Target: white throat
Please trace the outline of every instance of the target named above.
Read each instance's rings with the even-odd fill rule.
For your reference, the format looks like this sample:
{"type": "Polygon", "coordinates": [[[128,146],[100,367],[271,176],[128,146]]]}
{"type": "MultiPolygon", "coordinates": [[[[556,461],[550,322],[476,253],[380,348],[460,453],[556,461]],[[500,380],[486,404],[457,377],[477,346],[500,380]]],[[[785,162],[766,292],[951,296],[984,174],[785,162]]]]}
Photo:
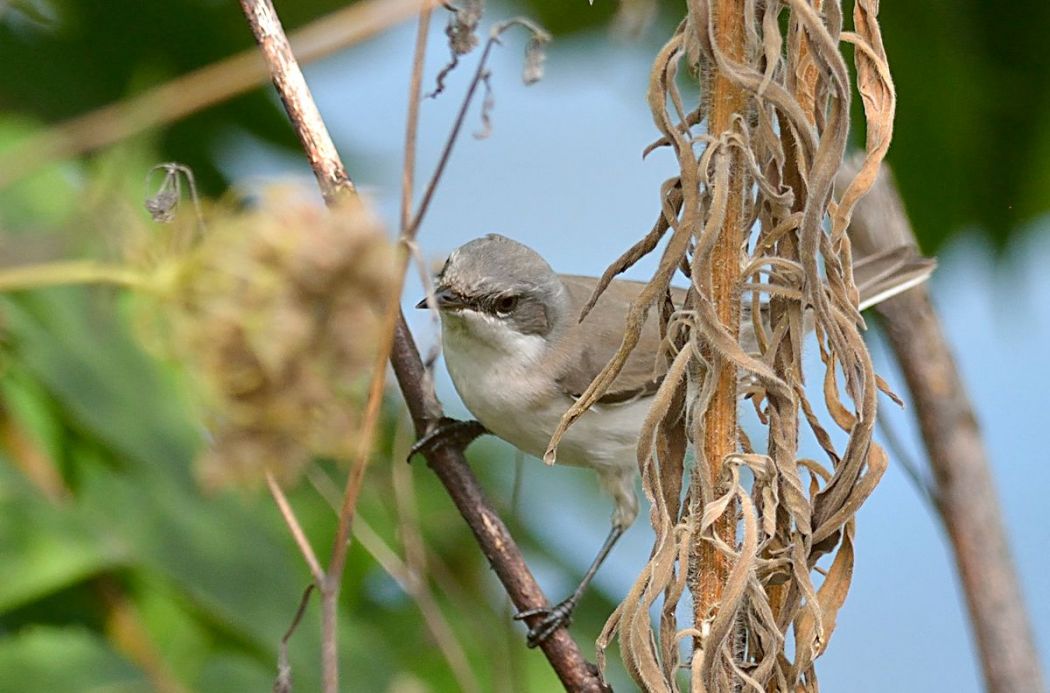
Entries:
{"type": "MultiPolygon", "coordinates": [[[[554,430],[572,401],[558,386],[559,359],[556,348],[544,336],[519,333],[494,316],[467,310],[442,315],[444,353],[447,367],[457,391],[470,412],[491,432],[529,455],[542,458],[554,430]]],[[[648,398],[588,412],[571,428],[559,447],[558,460],[562,463],[595,469],[603,486],[616,500],[615,523],[626,528],[633,520],[638,508],[634,490],[637,435],[649,404],[648,398]]]]}

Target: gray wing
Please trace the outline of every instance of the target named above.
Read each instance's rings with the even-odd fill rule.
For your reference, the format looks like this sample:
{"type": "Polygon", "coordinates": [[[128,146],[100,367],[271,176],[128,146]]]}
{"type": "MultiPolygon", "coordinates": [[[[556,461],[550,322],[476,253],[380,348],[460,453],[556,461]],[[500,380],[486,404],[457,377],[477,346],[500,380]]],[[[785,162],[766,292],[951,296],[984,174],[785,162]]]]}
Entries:
{"type": "MultiPolygon", "coordinates": [[[[563,371],[556,379],[565,394],[577,399],[617,351],[622,341],[627,313],[632,303],[644,287],[645,283],[627,280],[614,280],[606,289],[584,321],[573,326],[576,333],[568,342],[576,345],[571,354],[567,354],[563,371]]],[[[626,402],[653,395],[664,377],[664,368],[655,371],[659,344],[659,310],[654,306],[645,322],[639,342],[606,394],[598,400],[598,404],[613,404],[626,402]]],[[[597,278],[561,274],[561,279],[570,297],[571,313],[574,323],[597,283],[597,278]]],[[[672,299],[677,307],[684,301],[685,289],[672,289],[672,299]]]]}

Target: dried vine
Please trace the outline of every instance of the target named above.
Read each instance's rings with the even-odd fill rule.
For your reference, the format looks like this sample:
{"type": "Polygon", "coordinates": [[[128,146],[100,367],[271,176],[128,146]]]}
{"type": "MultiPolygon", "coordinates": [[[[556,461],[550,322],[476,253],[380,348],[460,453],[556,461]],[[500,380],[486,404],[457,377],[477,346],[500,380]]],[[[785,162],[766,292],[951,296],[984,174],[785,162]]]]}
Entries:
{"type": "Polygon", "coordinates": [[[818,690],[813,660],[825,650],[849,586],[853,565],[854,515],[884,472],[887,456],[872,441],[879,381],[864,344],[847,227],[853,206],[871,185],[892,134],[894,94],[876,20],[876,0],[855,1],[852,31],[844,31],[840,0],[689,0],[687,15],[653,62],[648,100],[660,138],[652,147],[671,147],[681,171],[661,187],[661,215],[652,231],[611,265],[598,289],[666,238],[658,269],[629,312],[622,347],[564,418],[551,442],[550,459],[563,432],[613,383],[639,337],[649,310],[666,304],[672,277],[680,267],[691,283],[684,303],[664,312],[664,349],[656,367],[665,374],[639,440],[638,459],[656,538],[650,560],[598,639],[600,653],[617,637],[626,668],[645,690],[676,691],[684,641],[691,645],[691,679],[694,690],[818,690]],[[866,122],[866,155],[861,169],[834,203],[831,192],[847,143],[851,84],[839,46],[845,41],[855,45],[857,83],[866,122]],[[825,405],[840,435],[818,418],[803,386],[801,356],[804,333],[814,326],[822,362],[825,405]],[[747,392],[768,432],[765,450],[756,448],[734,423],[738,388],[747,392]],[[807,423],[827,458],[824,462],[798,457],[799,424],[807,423]],[[680,627],[674,609],[687,590],[691,591],[695,623],[680,627]],[[699,76],[699,90],[687,95],[680,89],[680,70],[699,76]],[[649,613],[662,598],[659,623],[653,633],[649,613]],[[696,466],[686,464],[687,442],[696,452],[696,466]]]}

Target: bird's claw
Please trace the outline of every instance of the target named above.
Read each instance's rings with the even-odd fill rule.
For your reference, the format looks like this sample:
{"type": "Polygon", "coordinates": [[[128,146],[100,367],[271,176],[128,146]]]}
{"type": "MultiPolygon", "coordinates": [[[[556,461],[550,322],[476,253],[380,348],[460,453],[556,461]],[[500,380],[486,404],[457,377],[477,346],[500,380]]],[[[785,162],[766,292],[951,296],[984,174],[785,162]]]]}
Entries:
{"type": "Polygon", "coordinates": [[[475,420],[462,421],[447,417],[442,417],[432,429],[417,440],[410,449],[407,460],[411,460],[416,453],[423,453],[446,445],[455,444],[465,447],[479,436],[488,433],[487,429],[479,422],[475,420]]]}
{"type": "Polygon", "coordinates": [[[537,646],[561,627],[568,627],[572,621],[572,614],[576,606],[576,600],[571,597],[552,607],[546,607],[531,609],[517,613],[513,618],[520,621],[536,616],[543,616],[538,622],[529,629],[527,636],[527,646],[533,648],[537,646]]]}

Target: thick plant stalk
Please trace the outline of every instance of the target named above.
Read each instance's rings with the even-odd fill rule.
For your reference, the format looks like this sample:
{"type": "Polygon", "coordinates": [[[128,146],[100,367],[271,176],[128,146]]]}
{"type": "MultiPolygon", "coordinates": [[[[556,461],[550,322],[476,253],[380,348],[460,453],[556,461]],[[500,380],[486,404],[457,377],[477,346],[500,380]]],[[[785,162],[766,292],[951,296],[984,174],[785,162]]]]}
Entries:
{"type": "Polygon", "coordinates": [[[841,0],[688,0],[686,16],[654,59],[647,99],[659,137],[647,150],[670,147],[680,168],[660,189],[660,216],[652,230],[610,265],[597,289],[664,242],[658,269],[630,309],[621,348],[566,414],[551,444],[614,383],[636,343],[651,309],[660,307],[664,349],[653,365],[664,376],[641,431],[637,457],[655,536],[652,555],[599,639],[599,654],[617,636],[627,669],[645,690],[678,691],[682,639],[692,641],[691,684],[694,690],[818,690],[815,661],[827,647],[850,585],[854,556],[854,515],[879,481],[888,460],[872,439],[879,384],[860,333],[859,296],[846,229],[854,204],[867,191],[891,137],[895,96],[879,34],[876,0],[854,0],[853,31],[844,31],[841,0]],[[847,184],[838,204],[830,196],[848,139],[852,82],[840,48],[843,41],[855,44],[856,83],[866,122],[866,156],[860,171],[847,184]],[[815,327],[829,421],[819,420],[804,384],[800,356],[807,327],[815,327]],[[737,429],[735,415],[740,393],[747,394],[768,434],[765,451],[737,429]],[[823,461],[798,456],[799,422],[811,428],[823,452],[823,461]],[[693,623],[678,626],[676,607],[688,587],[693,594],[693,623]],[[675,299],[667,287],[680,268],[691,281],[685,300],[675,299]],[[683,453],[685,438],[696,448],[697,465],[689,465],[683,453]],[[662,599],[659,627],[653,629],[650,614],[662,599]],[[686,504],[680,503],[683,479],[690,479],[686,504]],[[847,435],[843,445],[828,430],[833,426],[847,435]],[[683,73],[698,77],[699,95],[683,73]]]}
{"type": "MultiPolygon", "coordinates": [[[[354,194],[353,187],[318,112],[285,37],[270,0],[242,0],[242,5],[273,73],[276,86],[303,145],[325,199],[330,205],[354,194]]],[[[515,606],[521,611],[547,607],[548,601],[526,565],[520,550],[482,492],[465,459],[462,447],[450,443],[425,451],[428,464],[436,473],[471,530],[515,606]]],[[[427,433],[432,423],[442,418],[441,407],[400,310],[396,308],[390,355],[390,361],[409,408],[417,434],[427,433]]],[[[596,693],[609,689],[593,666],[588,662],[563,626],[541,643],[540,647],[566,690],[596,693]]],[[[334,600],[329,595],[338,593],[338,581],[341,577],[341,557],[345,557],[345,542],[337,542],[333,559],[322,588],[328,588],[329,597],[324,616],[326,622],[324,662],[326,691],[338,691],[334,627],[334,600]]],[[[350,526],[341,510],[340,534],[350,526]]]]}
{"type": "MultiPolygon", "coordinates": [[[[991,693],[1016,693],[1045,690],[1032,632],[1011,556],[986,450],[979,431],[977,419],[926,286],[922,284],[877,306],[883,327],[905,377],[933,473],[935,506],[950,540],[981,661],[986,687],[991,693]]],[[[884,169],[871,195],[859,204],[849,232],[855,243],[886,243],[915,246],[913,233],[889,171],[884,169]]]]}
{"type": "MultiPolygon", "coordinates": [[[[712,259],[710,287],[719,321],[734,340],[738,340],[740,325],[741,242],[743,237],[744,170],[740,150],[730,151],[730,174],[725,217],[712,259]]],[[[707,412],[702,443],[709,476],[707,482],[712,489],[721,476],[725,458],[737,451],[737,370],[733,362],[708,354],[716,371],[716,388],[707,412]]],[[[694,623],[701,624],[712,616],[720,601],[729,570],[728,558],[697,534],[693,550],[699,575],[692,587],[694,600],[694,623]]],[[[716,67],[711,82],[710,107],[710,133],[716,137],[731,132],[733,118],[747,109],[747,93],[716,67]]],[[[745,49],[743,2],[739,0],[718,0],[715,6],[716,41],[726,56],[735,62],[743,62],[745,49]]],[[[736,513],[728,511],[716,520],[714,531],[727,545],[735,545],[736,513]]]]}

